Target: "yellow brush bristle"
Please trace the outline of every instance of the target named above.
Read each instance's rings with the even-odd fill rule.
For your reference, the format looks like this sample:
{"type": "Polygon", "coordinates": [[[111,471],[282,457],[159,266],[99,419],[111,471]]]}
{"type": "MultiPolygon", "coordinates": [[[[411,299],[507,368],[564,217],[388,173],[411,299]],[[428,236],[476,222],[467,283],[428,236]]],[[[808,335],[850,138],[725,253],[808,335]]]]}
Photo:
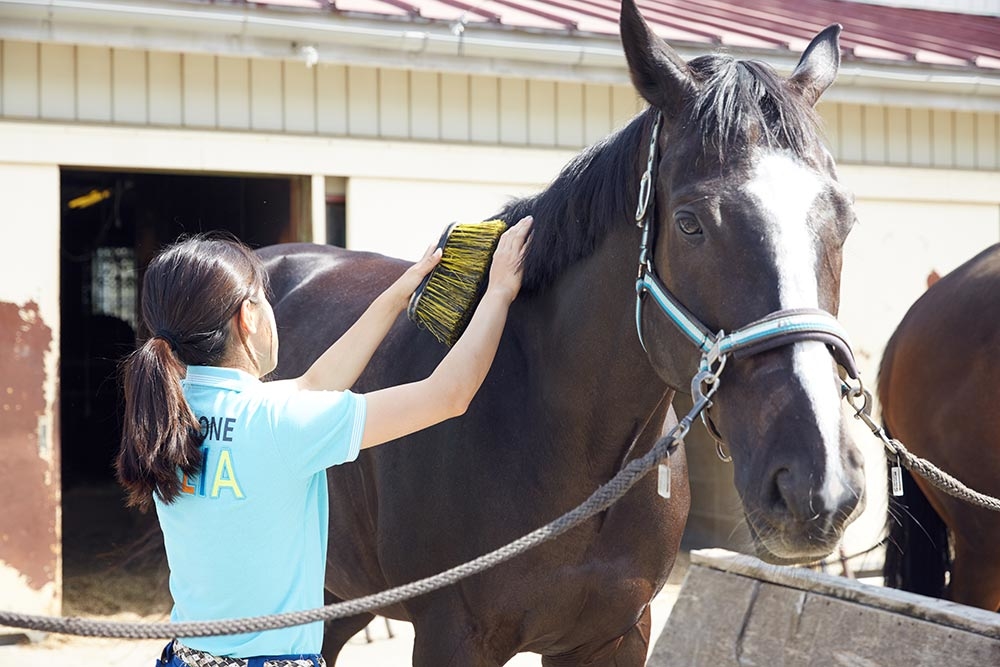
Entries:
{"type": "Polygon", "coordinates": [[[454,225],[447,233],[440,262],[415,294],[408,310],[409,317],[431,333],[436,339],[450,347],[458,340],[468,323],[480,296],[480,292],[500,236],[508,227],[503,221],[493,220],[486,222],[454,225]]]}

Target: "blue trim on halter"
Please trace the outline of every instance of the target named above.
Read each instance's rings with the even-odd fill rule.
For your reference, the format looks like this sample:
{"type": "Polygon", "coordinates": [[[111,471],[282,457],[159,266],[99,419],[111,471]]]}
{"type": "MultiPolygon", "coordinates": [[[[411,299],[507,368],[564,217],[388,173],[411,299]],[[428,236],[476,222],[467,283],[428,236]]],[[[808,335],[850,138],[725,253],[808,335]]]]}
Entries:
{"type": "Polygon", "coordinates": [[[725,336],[719,345],[721,354],[726,354],[741,347],[746,347],[776,337],[799,332],[815,332],[826,333],[841,339],[850,347],[849,337],[845,328],[831,315],[824,315],[818,312],[783,315],[775,319],[751,325],[725,336]]]}
{"type": "Polygon", "coordinates": [[[687,315],[654,276],[645,271],[637,282],[637,305],[636,310],[637,326],[641,334],[641,297],[643,292],[648,292],[664,312],[678,328],[703,352],[708,352],[715,342],[702,326],[687,315]]]}
{"type": "Polygon", "coordinates": [[[728,334],[721,332],[714,335],[686,310],[660,282],[655,274],[647,268],[637,280],[636,324],[642,346],[646,349],[642,334],[642,295],[648,292],[669,320],[703,353],[702,368],[704,371],[710,356],[714,360],[740,350],[762,344],[769,340],[786,337],[798,333],[812,333],[825,334],[842,340],[848,352],[851,348],[850,339],[846,330],[834,316],[819,310],[811,310],[806,312],[780,311],[760,321],[728,334]]]}

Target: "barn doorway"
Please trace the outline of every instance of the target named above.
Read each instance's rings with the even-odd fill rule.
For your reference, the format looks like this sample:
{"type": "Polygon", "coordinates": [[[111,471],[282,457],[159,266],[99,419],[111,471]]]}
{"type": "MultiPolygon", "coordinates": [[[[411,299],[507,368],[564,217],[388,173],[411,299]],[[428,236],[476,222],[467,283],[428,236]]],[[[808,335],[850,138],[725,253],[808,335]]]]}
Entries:
{"type": "MultiPolygon", "coordinates": [[[[119,361],[134,348],[139,326],[138,303],[143,269],[161,247],[183,234],[219,230],[230,232],[253,247],[309,238],[309,178],[293,177],[216,176],[65,169],[61,172],[61,288],[60,393],[62,505],[63,510],[64,612],[88,614],[114,613],[116,603],[129,604],[127,589],[116,590],[104,601],[97,597],[92,580],[113,569],[119,582],[133,576],[144,582],[150,567],[162,569],[162,548],[157,549],[155,534],[145,558],[138,540],[155,532],[155,518],[124,510],[123,496],[114,480],[113,463],[119,442],[122,405],[117,373],[119,361]]],[[[148,604],[152,596],[144,583],[136,586],[136,604],[148,604]]]]}

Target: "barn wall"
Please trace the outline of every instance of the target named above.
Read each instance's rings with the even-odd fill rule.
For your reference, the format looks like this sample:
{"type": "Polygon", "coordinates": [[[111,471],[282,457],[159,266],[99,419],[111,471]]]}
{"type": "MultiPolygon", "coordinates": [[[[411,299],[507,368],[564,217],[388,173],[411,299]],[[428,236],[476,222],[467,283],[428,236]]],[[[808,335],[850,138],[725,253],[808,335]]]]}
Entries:
{"type": "Polygon", "coordinates": [[[60,483],[59,472],[57,396],[59,331],[59,172],[55,166],[13,165],[0,163],[0,199],[5,205],[0,223],[5,241],[0,246],[0,435],[0,588],[5,608],[34,613],[59,613],[61,603],[60,483]]]}
{"type": "MultiPolygon", "coordinates": [[[[15,41],[0,41],[0,117],[124,125],[269,132],[521,146],[578,148],[600,139],[644,107],[630,86],[552,81],[329,64],[308,68],[301,62],[15,41]]],[[[834,156],[843,163],[922,167],[1000,170],[1000,114],[822,102],[819,107],[834,156]]]]}

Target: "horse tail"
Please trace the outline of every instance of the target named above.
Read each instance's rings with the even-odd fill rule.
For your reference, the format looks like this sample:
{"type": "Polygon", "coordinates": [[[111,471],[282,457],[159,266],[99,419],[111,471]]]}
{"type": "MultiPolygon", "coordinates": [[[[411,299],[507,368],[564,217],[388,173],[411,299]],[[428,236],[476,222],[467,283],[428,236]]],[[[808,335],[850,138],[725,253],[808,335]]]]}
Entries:
{"type": "Polygon", "coordinates": [[[884,584],[889,587],[937,598],[944,598],[946,591],[946,576],[951,568],[951,557],[947,527],[916,483],[910,471],[902,467],[903,496],[895,499],[891,494],[891,461],[889,475],[890,494],[887,518],[888,534],[883,571],[884,584]]]}

